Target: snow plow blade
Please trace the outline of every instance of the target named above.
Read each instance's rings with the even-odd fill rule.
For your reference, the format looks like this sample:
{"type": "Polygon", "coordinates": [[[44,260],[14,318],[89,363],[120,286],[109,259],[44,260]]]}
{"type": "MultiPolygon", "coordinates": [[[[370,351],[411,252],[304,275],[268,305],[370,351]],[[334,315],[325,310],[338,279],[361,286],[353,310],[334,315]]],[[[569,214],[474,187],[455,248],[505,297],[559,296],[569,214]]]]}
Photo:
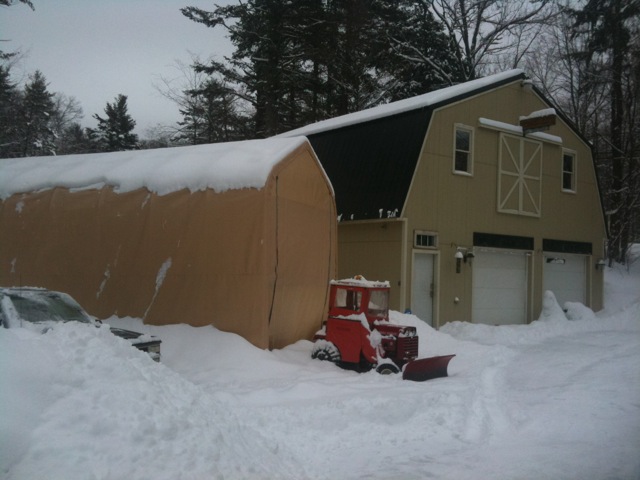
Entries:
{"type": "Polygon", "coordinates": [[[420,381],[424,381],[436,378],[448,376],[447,368],[450,361],[455,355],[445,355],[419,359],[408,363],[403,370],[403,380],[420,381]]]}

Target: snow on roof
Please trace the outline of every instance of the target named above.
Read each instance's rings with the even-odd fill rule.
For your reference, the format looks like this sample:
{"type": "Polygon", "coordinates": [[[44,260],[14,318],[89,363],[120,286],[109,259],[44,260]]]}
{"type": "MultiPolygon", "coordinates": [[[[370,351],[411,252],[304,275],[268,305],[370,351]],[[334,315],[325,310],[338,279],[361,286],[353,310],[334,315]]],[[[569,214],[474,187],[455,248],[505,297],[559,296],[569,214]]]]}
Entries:
{"type": "Polygon", "coordinates": [[[470,81],[417,96],[334,118],[325,120],[278,135],[278,137],[289,137],[297,135],[308,135],[377,119],[437,104],[472,92],[512,78],[515,80],[524,75],[524,71],[520,69],[515,69],[470,81]]]}
{"type": "Polygon", "coordinates": [[[107,185],[122,193],[144,187],[160,195],[171,193],[185,188],[194,191],[210,188],[218,192],[234,189],[263,187],[273,167],[286,156],[308,141],[305,137],[281,138],[158,149],[107,153],[4,159],[0,160],[0,198],[5,199],[14,194],[64,186],[71,189],[100,188],[107,185]]]}
{"type": "Polygon", "coordinates": [[[553,108],[548,108],[541,110],[535,111],[530,114],[526,116],[520,116],[519,119],[520,121],[549,116],[556,115],[556,110],[553,108]]]}
{"type": "MultiPolygon", "coordinates": [[[[524,136],[524,129],[520,126],[514,125],[507,123],[493,120],[481,117],[479,119],[479,125],[486,127],[504,131],[515,134],[520,136],[524,136]]],[[[543,132],[535,132],[527,134],[527,137],[558,144],[564,143],[561,137],[543,132]]]]}

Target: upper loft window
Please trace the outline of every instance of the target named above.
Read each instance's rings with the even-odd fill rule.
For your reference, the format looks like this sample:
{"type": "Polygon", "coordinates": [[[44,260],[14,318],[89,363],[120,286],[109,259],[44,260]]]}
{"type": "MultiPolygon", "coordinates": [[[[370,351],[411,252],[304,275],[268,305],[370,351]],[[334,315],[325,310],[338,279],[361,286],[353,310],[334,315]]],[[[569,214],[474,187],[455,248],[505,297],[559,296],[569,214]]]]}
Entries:
{"type": "Polygon", "coordinates": [[[562,168],[562,190],[568,192],[576,192],[576,156],[575,152],[565,150],[563,151],[562,168]]]}
{"type": "Polygon", "coordinates": [[[473,172],[473,129],[467,126],[456,124],[455,127],[455,143],[453,165],[454,173],[461,173],[471,175],[473,172]]]}

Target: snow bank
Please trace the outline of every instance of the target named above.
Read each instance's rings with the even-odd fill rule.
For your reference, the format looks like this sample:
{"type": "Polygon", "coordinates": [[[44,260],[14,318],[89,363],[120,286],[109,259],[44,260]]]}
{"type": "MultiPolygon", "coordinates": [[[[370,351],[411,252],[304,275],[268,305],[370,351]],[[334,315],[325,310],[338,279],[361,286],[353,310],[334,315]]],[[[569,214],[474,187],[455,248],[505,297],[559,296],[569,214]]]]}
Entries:
{"type": "Polygon", "coordinates": [[[13,194],[57,187],[66,187],[71,189],[100,188],[105,185],[111,186],[118,192],[127,192],[143,187],[160,195],[171,193],[186,188],[193,192],[210,188],[218,192],[243,188],[262,188],[274,165],[307,141],[304,137],[280,138],[149,150],[77,155],[21,158],[0,160],[0,198],[5,199],[13,194]]]}
{"type": "Polygon", "coordinates": [[[0,330],[0,346],[3,356],[1,404],[4,412],[0,419],[0,465],[5,479],[45,478],[50,479],[132,478],[178,479],[213,478],[267,478],[274,467],[284,478],[297,478],[301,469],[280,446],[269,441],[256,428],[248,427],[224,395],[204,395],[203,390],[163,365],[156,364],[145,354],[131,347],[129,343],[112,335],[107,327],[98,328],[76,324],[62,324],[42,335],[20,329],[0,330]]]}

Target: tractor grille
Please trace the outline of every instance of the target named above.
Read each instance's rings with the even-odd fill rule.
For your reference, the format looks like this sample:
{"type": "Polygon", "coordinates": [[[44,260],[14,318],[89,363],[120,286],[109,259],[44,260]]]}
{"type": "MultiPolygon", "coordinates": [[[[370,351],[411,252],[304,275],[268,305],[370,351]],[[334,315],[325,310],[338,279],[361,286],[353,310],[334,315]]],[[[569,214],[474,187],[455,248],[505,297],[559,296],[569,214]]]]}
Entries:
{"type": "Polygon", "coordinates": [[[401,337],[397,339],[397,357],[405,361],[409,361],[417,358],[418,354],[418,348],[419,340],[417,336],[412,337],[401,337]]]}

